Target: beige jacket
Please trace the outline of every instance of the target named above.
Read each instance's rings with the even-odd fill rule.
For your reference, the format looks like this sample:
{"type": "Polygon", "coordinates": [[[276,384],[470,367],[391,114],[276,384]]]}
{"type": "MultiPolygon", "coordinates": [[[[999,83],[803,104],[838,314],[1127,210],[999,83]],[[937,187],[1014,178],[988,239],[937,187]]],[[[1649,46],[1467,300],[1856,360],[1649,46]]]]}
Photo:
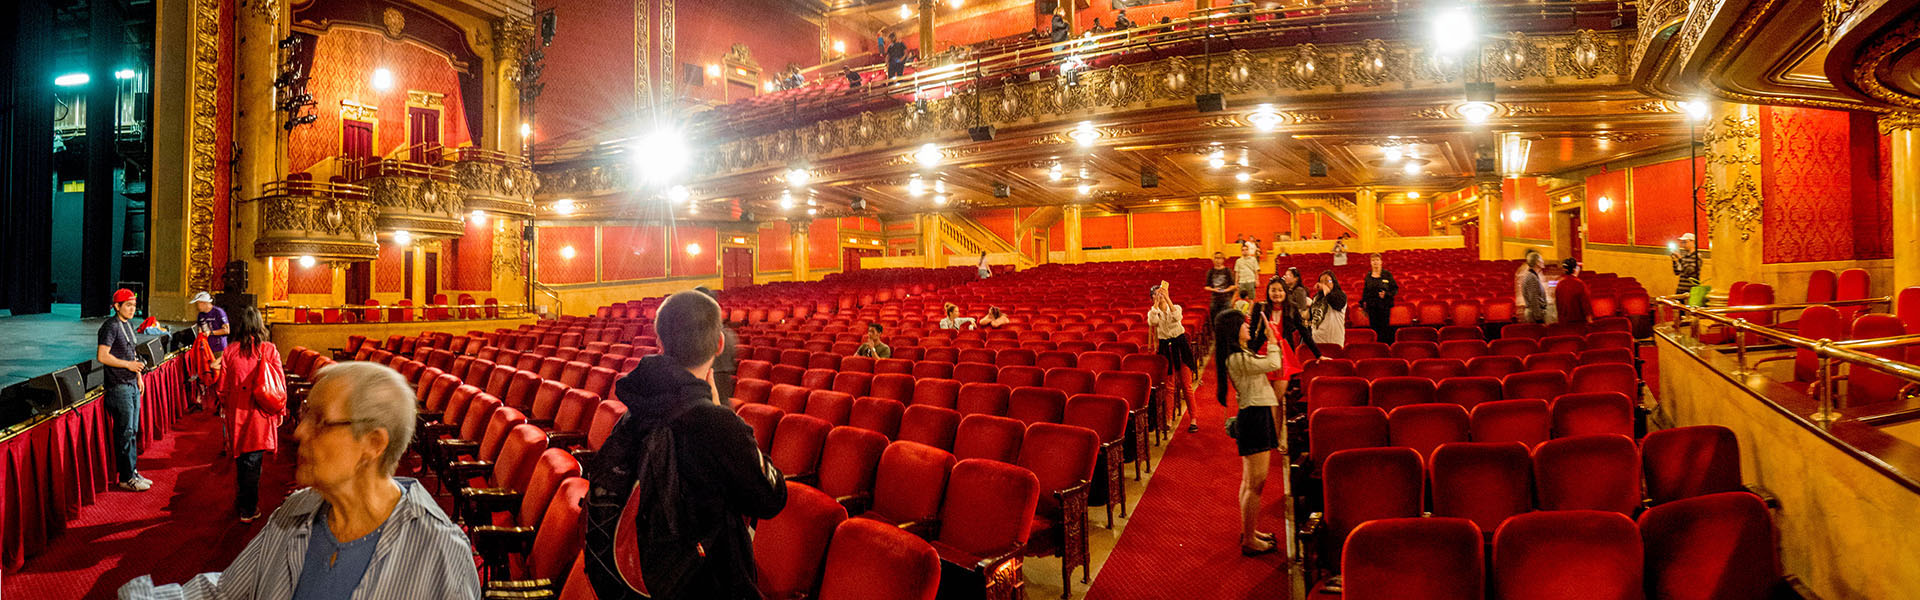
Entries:
{"type": "Polygon", "coordinates": [[[1239,408],[1258,406],[1279,406],[1278,399],[1266,374],[1285,367],[1284,357],[1277,341],[1269,340],[1263,355],[1257,355],[1251,352],[1239,352],[1228,357],[1226,361],[1229,376],[1236,390],[1239,408]]]}

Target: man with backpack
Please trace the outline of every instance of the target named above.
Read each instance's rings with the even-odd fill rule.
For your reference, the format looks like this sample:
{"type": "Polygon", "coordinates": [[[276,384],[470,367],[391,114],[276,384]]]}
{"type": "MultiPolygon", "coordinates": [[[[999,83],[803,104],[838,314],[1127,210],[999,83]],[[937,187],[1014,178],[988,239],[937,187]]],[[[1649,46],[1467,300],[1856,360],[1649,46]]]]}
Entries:
{"type": "Polygon", "coordinates": [[[749,520],[776,516],[786,503],[784,478],[760,452],[750,427],[716,399],[710,378],[723,343],[720,307],[712,298],[695,290],[671,295],[658,309],[655,324],[661,354],[646,357],[615,385],[615,395],[629,409],[601,449],[587,463],[590,491],[585,501],[586,572],[601,600],[633,598],[758,599],[749,520]]]}

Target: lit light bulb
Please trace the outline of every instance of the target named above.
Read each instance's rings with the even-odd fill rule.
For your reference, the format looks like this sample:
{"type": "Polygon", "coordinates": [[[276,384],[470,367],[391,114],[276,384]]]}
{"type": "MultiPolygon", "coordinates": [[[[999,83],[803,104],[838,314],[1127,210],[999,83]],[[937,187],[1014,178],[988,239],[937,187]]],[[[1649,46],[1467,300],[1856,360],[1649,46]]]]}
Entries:
{"type": "Polygon", "coordinates": [[[785,192],[783,191],[780,198],[780,204],[782,209],[790,209],[794,207],[794,201],[790,192],[785,192]]]}
{"type": "Polygon", "coordinates": [[[908,192],[910,196],[917,197],[924,195],[926,192],[924,182],[920,179],[916,177],[909,180],[908,185],[908,192]]]}
{"type": "Polygon", "coordinates": [[[936,194],[933,199],[935,204],[943,206],[947,203],[948,197],[944,194],[936,194]]]}
{"type": "Polygon", "coordinates": [[[1406,194],[1408,199],[1413,199],[1417,200],[1421,197],[1421,193],[1416,191],[1411,191],[1406,194]]]}
{"type": "Polygon", "coordinates": [[[126,80],[127,79],[131,79],[137,76],[137,73],[131,69],[116,70],[114,74],[116,79],[126,80]]]}
{"type": "Polygon", "coordinates": [[[577,208],[574,201],[570,199],[559,199],[552,206],[552,210],[557,213],[564,215],[572,214],[577,208]]]}
{"type": "Polygon", "coordinates": [[[1086,195],[1090,194],[1091,188],[1089,184],[1082,183],[1077,186],[1077,191],[1079,195],[1086,195]]]}
{"type": "Polygon", "coordinates": [[[706,75],[709,77],[717,78],[721,76],[722,72],[720,65],[716,64],[709,64],[706,68],[706,75]]]}
{"type": "Polygon", "coordinates": [[[1474,101],[1461,105],[1456,111],[1471,124],[1485,124],[1498,109],[1490,103],[1474,101]]]}
{"type": "Polygon", "coordinates": [[[1706,100],[1695,100],[1694,101],[1680,102],[1680,106],[1686,113],[1688,120],[1693,121],[1699,121],[1705,119],[1708,115],[1710,106],[1706,100]]]}
{"type": "Polygon", "coordinates": [[[914,158],[917,163],[924,167],[933,167],[940,164],[942,157],[938,145],[931,143],[925,143],[914,153],[914,158]]]}
{"type": "Polygon", "coordinates": [[[1388,147],[1383,152],[1384,160],[1387,162],[1397,162],[1403,158],[1402,150],[1398,147],[1388,147]]]}
{"type": "Polygon", "coordinates": [[[302,268],[311,268],[315,266],[317,262],[313,256],[307,255],[299,257],[299,266],[302,268]]]}
{"type": "Polygon", "coordinates": [[[1612,206],[1612,202],[1610,198],[1606,196],[1601,196],[1596,201],[1596,206],[1599,212],[1609,212],[1612,206]]]}
{"type": "Polygon", "coordinates": [[[688,211],[689,215],[699,215],[699,207],[697,204],[689,205],[688,211]]]}
{"type": "Polygon", "coordinates": [[[806,169],[800,168],[793,168],[786,172],[784,179],[791,186],[798,187],[805,186],[810,179],[810,174],[806,169]]]}
{"type": "Polygon", "coordinates": [[[1416,176],[1421,174],[1421,168],[1418,163],[1408,162],[1403,168],[1403,173],[1408,176],[1416,176]]]}
{"type": "Polygon", "coordinates": [[[564,259],[571,259],[575,257],[577,253],[574,247],[570,245],[561,247],[559,252],[561,257],[564,259]]]}
{"type": "Polygon", "coordinates": [[[818,212],[818,208],[810,208],[805,212],[810,216],[815,216],[818,212]]]}
{"type": "Polygon", "coordinates": [[[1224,152],[1220,150],[1214,150],[1209,156],[1208,164],[1212,168],[1221,168],[1225,166],[1225,159],[1224,152]]]}
{"type": "Polygon", "coordinates": [[[1073,139],[1082,147],[1088,147],[1094,144],[1100,136],[1098,132],[1094,127],[1092,123],[1088,121],[1082,121],[1076,125],[1075,129],[1068,136],[1073,139]]]}
{"type": "Polygon", "coordinates": [[[686,246],[685,250],[688,255],[695,256],[699,255],[702,251],[701,246],[697,243],[690,243],[686,246]]]}
{"type": "Polygon", "coordinates": [[[1241,200],[1250,200],[1251,196],[1247,193],[1240,193],[1236,195],[1236,199],[1241,200]]]}
{"type": "Polygon", "coordinates": [[[846,50],[846,45],[844,41],[838,40],[834,40],[831,45],[832,49],[835,54],[845,54],[846,50]]]}
{"type": "Polygon", "coordinates": [[[937,193],[946,193],[946,185],[944,180],[936,180],[934,183],[934,191],[937,193]]]}
{"type": "Polygon", "coordinates": [[[473,224],[477,226],[484,226],[487,222],[487,216],[485,212],[481,210],[473,210],[470,216],[470,219],[473,224]]]}
{"type": "Polygon", "coordinates": [[[671,203],[679,203],[686,202],[690,197],[690,191],[685,186],[677,185],[667,189],[667,197],[671,203]]]}
{"type": "Polygon", "coordinates": [[[1056,164],[1049,170],[1048,175],[1049,181],[1056,182],[1060,181],[1062,178],[1062,171],[1060,165],[1056,164]]]}
{"type": "Polygon", "coordinates": [[[898,13],[900,19],[906,19],[911,18],[913,14],[908,4],[902,4],[899,9],[898,13]]]}
{"type": "Polygon", "coordinates": [[[410,245],[411,241],[411,237],[410,232],[403,230],[398,230],[393,235],[393,239],[396,244],[403,246],[410,245]]]}
{"type": "Polygon", "coordinates": [[[1515,208],[1510,213],[1509,220],[1515,223],[1519,223],[1525,220],[1526,214],[1523,208],[1515,208]]]}
{"type": "Polygon", "coordinates": [[[1251,177],[1250,172],[1242,171],[1235,174],[1235,179],[1240,182],[1246,182],[1250,181],[1251,177]]]}
{"type": "Polygon", "coordinates": [[[395,85],[395,80],[392,71],[386,68],[378,68],[373,71],[371,78],[371,84],[374,89],[381,91],[385,91],[390,89],[395,85]]]}

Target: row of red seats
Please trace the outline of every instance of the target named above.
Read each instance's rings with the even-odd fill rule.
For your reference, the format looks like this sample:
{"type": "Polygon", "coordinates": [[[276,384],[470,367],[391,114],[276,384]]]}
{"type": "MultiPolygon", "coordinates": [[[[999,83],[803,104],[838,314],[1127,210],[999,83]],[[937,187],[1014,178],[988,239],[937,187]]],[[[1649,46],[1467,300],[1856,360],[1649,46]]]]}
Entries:
{"type": "Polygon", "coordinates": [[[1403,405],[1439,402],[1470,408],[1485,402],[1526,398],[1551,399],[1570,392],[1614,392],[1637,402],[1641,396],[1639,378],[1630,365],[1615,363],[1581,365],[1570,372],[1555,370],[1521,371],[1500,377],[1471,375],[1442,377],[1438,379],[1413,375],[1387,376],[1371,379],[1349,376],[1324,376],[1313,379],[1304,385],[1306,402],[1305,415],[1310,416],[1319,409],[1342,406],[1375,406],[1390,410],[1403,405]]]}

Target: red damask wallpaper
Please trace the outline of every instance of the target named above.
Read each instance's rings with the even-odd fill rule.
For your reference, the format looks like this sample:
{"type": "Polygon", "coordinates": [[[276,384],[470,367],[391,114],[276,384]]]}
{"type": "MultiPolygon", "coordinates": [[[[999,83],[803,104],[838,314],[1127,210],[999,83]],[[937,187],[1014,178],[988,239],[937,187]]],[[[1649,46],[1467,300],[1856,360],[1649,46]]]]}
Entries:
{"type": "Polygon", "coordinates": [[[325,262],[317,262],[313,267],[302,267],[295,261],[291,264],[290,275],[290,292],[296,294],[326,294],[332,292],[333,274],[332,268],[325,262]]]}
{"type": "Polygon", "coordinates": [[[1878,135],[1872,115],[1856,115],[1853,120],[1855,183],[1855,190],[1872,189],[1873,193],[1854,193],[1854,230],[1855,258],[1862,260],[1892,258],[1892,203],[1890,149],[1890,137],[1878,135]],[[1871,175],[1862,177],[1871,169],[1871,175]],[[1862,149],[1873,150],[1868,153],[1862,149]]]}
{"type": "Polygon", "coordinates": [[[1628,171],[1624,169],[1612,169],[1607,172],[1589,176],[1586,181],[1583,222],[1587,228],[1586,241],[1590,243],[1609,244],[1629,244],[1629,233],[1627,177],[1628,171]],[[1608,210],[1601,212],[1599,198],[1608,198],[1608,210]]]}
{"type": "Polygon", "coordinates": [[[462,237],[447,243],[450,258],[442,261],[451,268],[445,269],[446,289],[462,291],[492,291],[493,252],[495,223],[491,218],[485,224],[476,224],[469,218],[466,222],[465,231],[462,237]]]}
{"type": "Polygon", "coordinates": [[[1689,161],[1681,159],[1632,168],[1630,179],[1633,227],[1632,236],[1636,245],[1663,248],[1684,233],[1695,231],[1695,219],[1699,224],[1699,248],[1711,249],[1710,221],[1703,209],[1694,206],[1691,190],[1698,177],[1704,177],[1705,159],[1701,157],[1689,166],[1689,161]]]}
{"type": "Polygon", "coordinates": [[[1381,222],[1402,236],[1419,237],[1431,235],[1429,205],[1422,203],[1418,204],[1381,204],[1381,222]]]}
{"type": "Polygon", "coordinates": [[[1536,177],[1504,179],[1502,183],[1503,199],[1503,233],[1504,237],[1538,240],[1551,240],[1552,236],[1550,209],[1545,189],[1539,184],[1536,177]],[[1511,218],[1516,210],[1522,211],[1522,220],[1516,224],[1511,218]]]}
{"type": "Polygon", "coordinates": [[[711,275],[718,274],[718,255],[717,232],[714,227],[692,226],[683,226],[671,228],[671,243],[669,247],[669,256],[671,256],[671,274],[676,277],[711,275]],[[696,244],[700,247],[698,254],[688,253],[689,244],[696,244]]]}
{"type": "Polygon", "coordinates": [[[374,292],[379,293],[397,293],[404,292],[404,253],[402,248],[392,243],[381,243],[379,249],[379,253],[374,266],[374,292]]]}
{"type": "Polygon", "coordinates": [[[594,242],[595,228],[590,226],[572,227],[541,227],[537,234],[536,264],[538,280],[544,283],[560,284],[591,283],[595,281],[596,246],[594,242]],[[571,258],[567,257],[565,248],[573,248],[571,258]]]}
{"type": "Polygon", "coordinates": [[[808,269],[821,269],[836,268],[842,265],[837,219],[817,219],[812,221],[808,231],[808,269]]]}
{"type": "Polygon", "coordinates": [[[601,275],[603,281],[620,281],[663,277],[667,275],[666,242],[664,228],[657,225],[639,226],[602,226],[602,256],[601,275]]]}
{"type": "Polygon", "coordinates": [[[1763,206],[1762,256],[1765,263],[1785,263],[1882,258],[1890,254],[1889,226],[1890,194],[1883,196],[1879,178],[1879,140],[1868,120],[1863,128],[1849,112],[1783,107],[1762,107],[1760,114],[1763,206]]]}
{"type": "Polygon", "coordinates": [[[756,257],[758,261],[758,269],[762,271],[784,271],[792,269],[790,225],[786,222],[775,222],[759,229],[759,245],[756,257]]]}
{"type": "Polygon", "coordinates": [[[313,62],[308,90],[315,102],[316,122],[293,130],[289,144],[293,171],[304,171],[325,159],[335,156],[341,151],[341,101],[346,100],[378,106],[374,153],[384,156],[409,145],[407,107],[409,89],[444,94],[441,115],[441,145],[448,147],[467,145],[470,140],[461,85],[456,71],[447,57],[414,42],[394,42],[382,34],[336,26],[318,38],[313,49],[313,62]],[[390,89],[384,91],[373,89],[372,75],[378,68],[390,69],[394,80],[390,89]]]}
{"type": "Polygon", "coordinates": [[[1200,225],[1200,213],[1196,211],[1187,211],[1151,213],[1139,213],[1134,215],[1134,243],[1136,247],[1152,247],[1197,245],[1201,244],[1200,225]]]}

